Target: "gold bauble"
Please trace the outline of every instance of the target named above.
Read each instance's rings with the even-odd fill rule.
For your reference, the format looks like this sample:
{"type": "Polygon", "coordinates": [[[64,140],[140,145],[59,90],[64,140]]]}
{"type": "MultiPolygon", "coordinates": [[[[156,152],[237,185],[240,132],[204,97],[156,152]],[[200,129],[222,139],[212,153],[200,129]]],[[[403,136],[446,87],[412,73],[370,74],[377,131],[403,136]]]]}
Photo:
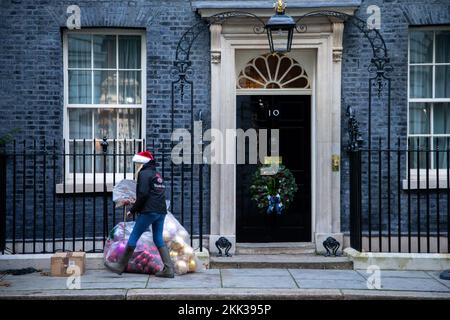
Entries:
{"type": "Polygon", "coordinates": [[[173,239],[172,248],[174,250],[182,250],[186,245],[184,241],[181,237],[177,236],[173,239]]]}
{"type": "Polygon", "coordinates": [[[172,259],[176,259],[178,256],[178,252],[176,251],[170,251],[170,256],[172,259]]]}
{"type": "Polygon", "coordinates": [[[175,264],[175,272],[178,274],[186,274],[188,272],[189,268],[187,263],[183,260],[177,260],[175,264]]]}
{"type": "Polygon", "coordinates": [[[189,272],[195,272],[197,267],[197,263],[196,263],[195,259],[190,258],[188,266],[189,272]]]}
{"type": "Polygon", "coordinates": [[[193,248],[189,246],[185,246],[183,249],[183,255],[190,256],[191,256],[195,253],[194,252],[193,248]]]}

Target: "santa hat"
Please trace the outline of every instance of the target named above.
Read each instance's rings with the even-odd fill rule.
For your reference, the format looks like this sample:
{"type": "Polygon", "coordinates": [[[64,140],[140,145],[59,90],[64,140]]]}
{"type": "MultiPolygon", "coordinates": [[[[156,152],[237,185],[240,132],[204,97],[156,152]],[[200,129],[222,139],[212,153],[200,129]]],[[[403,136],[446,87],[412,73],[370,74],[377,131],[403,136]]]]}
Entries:
{"type": "Polygon", "coordinates": [[[143,151],[134,155],[132,161],[138,163],[144,163],[144,164],[150,161],[154,160],[154,158],[151,152],[147,151],[143,151]]]}

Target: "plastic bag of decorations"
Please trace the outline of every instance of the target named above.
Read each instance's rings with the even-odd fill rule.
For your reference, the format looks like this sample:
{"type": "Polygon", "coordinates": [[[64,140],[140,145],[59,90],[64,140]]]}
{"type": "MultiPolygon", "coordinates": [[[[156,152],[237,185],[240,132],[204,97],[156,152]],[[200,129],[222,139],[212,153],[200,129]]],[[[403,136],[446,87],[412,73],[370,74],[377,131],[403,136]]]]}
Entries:
{"type": "Polygon", "coordinates": [[[125,206],[135,202],[136,194],[136,182],[135,180],[123,179],[113,187],[113,202],[115,203],[116,207],[117,208],[125,206]]]}
{"type": "MultiPolygon", "coordinates": [[[[165,219],[163,234],[164,241],[170,251],[170,255],[174,263],[176,273],[179,275],[202,270],[202,266],[195,254],[193,248],[189,245],[190,241],[189,234],[170,212],[168,212],[165,219]]],[[[143,233],[138,242],[132,257],[129,262],[126,270],[127,272],[153,274],[162,269],[163,265],[157,248],[154,243],[151,228],[143,233]]],[[[126,244],[134,226],[135,222],[121,222],[112,229],[105,245],[104,252],[104,259],[109,261],[116,262],[125,251],[126,244]]]]}

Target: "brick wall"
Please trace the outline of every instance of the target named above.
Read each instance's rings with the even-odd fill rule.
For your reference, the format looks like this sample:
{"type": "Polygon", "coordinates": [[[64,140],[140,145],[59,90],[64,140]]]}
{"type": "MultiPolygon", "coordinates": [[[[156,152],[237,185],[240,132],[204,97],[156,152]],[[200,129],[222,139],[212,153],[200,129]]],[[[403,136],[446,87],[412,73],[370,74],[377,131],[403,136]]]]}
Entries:
{"type": "MultiPolygon", "coordinates": [[[[363,2],[355,15],[365,21],[369,15],[365,11],[369,5],[378,5],[381,9],[381,33],[386,43],[394,71],[389,75],[392,80],[391,139],[391,147],[397,148],[397,139],[400,138],[400,148],[406,148],[407,126],[407,110],[408,106],[407,93],[408,61],[408,31],[410,26],[445,25],[450,25],[450,3],[445,0],[438,1],[414,0],[372,0],[363,2]]],[[[347,145],[347,129],[346,105],[350,105],[356,109],[366,147],[368,146],[368,80],[370,75],[367,69],[372,55],[372,51],[368,42],[357,28],[347,23],[344,33],[344,44],[342,76],[342,96],[344,103],[342,107],[342,135],[341,213],[343,230],[349,231],[349,161],[345,149],[347,145]]],[[[386,89],[381,99],[374,98],[372,109],[372,146],[377,146],[380,137],[382,147],[387,147],[387,118],[386,89]]],[[[396,230],[397,213],[395,208],[397,203],[396,177],[396,159],[392,159],[392,174],[391,207],[395,207],[392,211],[392,229],[396,230]]],[[[384,186],[381,193],[383,203],[382,212],[382,223],[386,228],[387,220],[387,164],[385,159],[382,176],[384,186]]],[[[376,180],[372,179],[372,196],[375,200],[372,206],[374,212],[373,220],[378,221],[378,194],[376,180]]],[[[366,217],[368,209],[367,200],[367,176],[366,171],[363,176],[363,212],[366,217]]],[[[401,190],[402,226],[405,231],[407,193],[401,190]]],[[[446,219],[446,208],[443,202],[441,208],[442,216],[441,222],[444,226],[446,219]]],[[[407,171],[404,167],[401,171],[401,179],[405,179],[407,171]]],[[[436,210],[432,207],[432,223],[436,218],[436,210]]],[[[413,229],[418,222],[414,220],[417,213],[413,212],[413,229]]],[[[407,162],[403,156],[401,160],[402,167],[407,162]]],[[[363,168],[367,171],[367,158],[363,168]]],[[[371,169],[376,171],[377,161],[371,169]]],[[[424,194],[420,194],[423,202],[424,194]]],[[[434,192],[431,197],[437,197],[434,192]]]]}
{"type": "MultiPolygon", "coordinates": [[[[63,56],[62,31],[66,26],[67,17],[66,10],[69,5],[76,4],[81,8],[81,28],[137,28],[146,30],[147,42],[147,109],[146,128],[148,141],[155,139],[156,143],[170,138],[171,126],[171,70],[178,41],[182,34],[192,25],[200,21],[199,17],[194,13],[188,0],[156,1],[151,0],[119,1],[113,0],[109,1],[11,0],[1,0],[0,5],[0,81],[2,96],[0,103],[0,134],[14,128],[20,128],[20,132],[15,135],[18,141],[26,140],[30,147],[35,139],[39,147],[45,139],[49,144],[56,140],[59,151],[62,145],[63,133],[63,56]]],[[[209,63],[209,33],[205,32],[199,36],[191,54],[193,74],[190,79],[194,84],[194,115],[203,110],[205,128],[209,127],[210,74],[209,63]]],[[[190,127],[190,104],[178,104],[175,113],[175,127],[190,127]]],[[[26,184],[26,219],[33,219],[33,186],[26,184]]],[[[42,233],[43,205],[43,190],[38,190],[37,198],[38,236],[42,233]]],[[[62,231],[62,198],[58,196],[56,213],[57,233],[62,231]]],[[[66,223],[71,236],[72,199],[66,199],[66,223]]],[[[205,179],[205,212],[209,212],[209,179],[205,179]]],[[[26,163],[27,169],[27,180],[33,177],[33,159],[28,158],[26,163]]],[[[22,199],[16,199],[17,221],[22,219],[22,199]]],[[[12,164],[9,169],[8,191],[12,192],[12,164]]],[[[57,161],[57,181],[61,181],[61,161],[57,161]]],[[[27,220],[27,235],[32,231],[32,220],[27,220]]],[[[47,183],[47,197],[52,194],[53,186],[47,183]]],[[[52,222],[52,213],[48,209],[47,216],[49,226],[52,222]]],[[[8,213],[13,209],[12,200],[8,198],[8,213]]],[[[22,188],[20,184],[22,177],[17,175],[17,189],[22,188]]],[[[42,176],[42,164],[37,171],[38,178],[42,176]]],[[[92,218],[85,229],[92,230],[92,218]]],[[[194,216],[197,231],[197,204],[194,216]]],[[[81,232],[81,225],[78,221],[76,233],[81,232]]],[[[207,232],[209,224],[207,217],[204,224],[207,232]]],[[[16,158],[17,165],[22,165],[22,159],[16,158]]],[[[76,200],[76,205],[79,209],[81,198],[76,200]]],[[[88,208],[92,213],[92,205],[89,199],[88,208]]],[[[9,213],[8,224],[12,223],[12,217],[9,213]]],[[[194,187],[197,188],[198,182],[195,177],[194,187]]],[[[170,175],[170,170],[166,167],[166,175],[170,175]]],[[[101,226],[101,216],[96,225],[101,226]]],[[[100,195],[96,203],[102,203],[100,195]]],[[[21,235],[21,230],[17,229],[17,235],[21,235]]],[[[51,172],[47,172],[49,181],[51,172]]],[[[180,191],[178,182],[176,190],[180,191]]],[[[187,223],[190,215],[186,215],[187,223]]],[[[82,219],[77,215],[77,221],[82,219]]],[[[187,95],[187,102],[191,98],[187,95]]],[[[11,151],[11,144],[7,149],[11,151]]]]}

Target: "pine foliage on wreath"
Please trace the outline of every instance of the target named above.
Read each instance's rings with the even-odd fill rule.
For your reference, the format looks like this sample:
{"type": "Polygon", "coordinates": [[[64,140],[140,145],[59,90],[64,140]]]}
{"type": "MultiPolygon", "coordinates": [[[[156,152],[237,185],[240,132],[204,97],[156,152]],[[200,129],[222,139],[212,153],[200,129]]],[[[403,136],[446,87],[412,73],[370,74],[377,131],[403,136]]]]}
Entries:
{"type": "Polygon", "coordinates": [[[295,193],[297,192],[298,188],[294,177],[290,170],[283,165],[280,165],[278,172],[274,175],[261,175],[261,167],[258,168],[254,174],[252,184],[250,187],[251,199],[256,202],[258,208],[265,211],[269,205],[269,196],[274,196],[279,195],[285,209],[289,208],[290,204],[293,202],[295,193]]]}

